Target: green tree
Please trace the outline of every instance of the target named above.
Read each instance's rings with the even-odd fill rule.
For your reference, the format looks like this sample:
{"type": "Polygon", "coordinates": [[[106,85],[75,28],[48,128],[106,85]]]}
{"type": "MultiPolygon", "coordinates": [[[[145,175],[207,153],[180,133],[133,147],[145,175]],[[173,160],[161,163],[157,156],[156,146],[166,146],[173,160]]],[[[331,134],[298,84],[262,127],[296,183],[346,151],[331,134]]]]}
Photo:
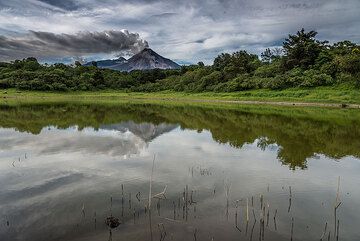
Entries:
{"type": "Polygon", "coordinates": [[[319,55],[321,51],[325,49],[327,41],[322,42],[315,39],[317,32],[315,31],[306,32],[302,29],[296,33],[298,34],[293,35],[289,35],[283,44],[283,47],[285,52],[284,65],[286,69],[291,69],[295,67],[300,67],[304,69],[308,69],[312,65],[314,64],[319,55]]]}
{"type": "Polygon", "coordinates": [[[213,65],[213,67],[217,70],[222,70],[228,65],[231,63],[231,55],[227,53],[223,53],[221,54],[215,58],[213,65]]]}
{"type": "Polygon", "coordinates": [[[270,49],[271,48],[266,48],[264,52],[261,53],[261,57],[262,61],[266,63],[270,63],[273,57],[272,52],[270,49]]]}

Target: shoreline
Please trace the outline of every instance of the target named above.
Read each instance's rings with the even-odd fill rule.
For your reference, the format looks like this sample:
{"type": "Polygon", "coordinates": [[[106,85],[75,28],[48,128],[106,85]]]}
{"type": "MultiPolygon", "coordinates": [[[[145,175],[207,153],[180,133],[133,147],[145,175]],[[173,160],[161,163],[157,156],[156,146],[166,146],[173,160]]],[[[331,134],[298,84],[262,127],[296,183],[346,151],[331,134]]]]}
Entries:
{"type": "Polygon", "coordinates": [[[0,92],[0,102],[17,101],[29,101],[30,104],[34,100],[70,101],[76,101],[91,100],[98,101],[111,99],[111,101],[121,100],[122,101],[146,101],[173,102],[194,103],[229,104],[252,105],[261,105],[295,107],[314,107],[333,108],[356,109],[360,109],[360,104],[347,103],[317,102],[311,102],[296,100],[272,100],[264,98],[260,100],[247,100],[232,98],[227,99],[222,96],[216,97],[215,95],[211,97],[199,94],[185,94],[180,92],[174,94],[182,95],[182,97],[170,96],[174,93],[137,93],[115,92],[87,92],[77,93],[73,92],[69,93],[34,92],[30,92],[5,94],[0,92]]]}

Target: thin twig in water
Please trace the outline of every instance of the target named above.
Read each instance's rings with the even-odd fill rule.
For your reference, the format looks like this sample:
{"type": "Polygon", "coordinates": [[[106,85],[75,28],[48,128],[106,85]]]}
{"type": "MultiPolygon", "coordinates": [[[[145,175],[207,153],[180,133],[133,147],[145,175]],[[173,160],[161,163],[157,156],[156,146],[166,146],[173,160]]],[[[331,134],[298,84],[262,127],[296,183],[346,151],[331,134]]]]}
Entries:
{"type": "Polygon", "coordinates": [[[158,226],[158,227],[160,234],[160,241],[163,241],[165,238],[167,234],[166,231],[165,227],[163,223],[159,223],[158,226]]]}
{"type": "Polygon", "coordinates": [[[292,218],[291,229],[291,241],[293,240],[293,234],[294,222],[294,218],[292,218]]]}
{"type": "Polygon", "coordinates": [[[277,230],[276,220],[277,212],[277,208],[275,211],[273,221],[274,219],[274,226],[276,232],[277,230]]]}
{"type": "Polygon", "coordinates": [[[338,178],[338,182],[337,189],[336,198],[334,206],[334,237],[337,236],[337,210],[341,203],[340,198],[340,175],[338,178]]]}
{"type": "Polygon", "coordinates": [[[237,230],[241,232],[241,230],[238,226],[238,201],[236,201],[236,205],[235,220],[235,226],[237,229],[237,230]]]}
{"type": "Polygon", "coordinates": [[[82,208],[82,213],[84,219],[85,217],[85,207],[83,203],[82,208]]]}
{"type": "Polygon", "coordinates": [[[268,206],[267,215],[267,222],[266,226],[268,227],[269,221],[269,211],[270,211],[269,207],[269,203],[266,205],[268,206]]]}
{"type": "Polygon", "coordinates": [[[249,221],[249,208],[248,197],[246,200],[247,207],[246,208],[246,220],[248,224],[249,221]]]}
{"type": "Polygon", "coordinates": [[[255,220],[254,219],[254,224],[253,224],[250,236],[250,241],[252,241],[253,233],[255,226],[257,221],[255,220]]]}
{"type": "Polygon", "coordinates": [[[292,195],[291,186],[289,186],[289,203],[288,212],[290,212],[292,200],[292,195]]]}
{"type": "Polygon", "coordinates": [[[327,223],[326,221],[323,233],[321,237],[320,236],[320,241],[322,241],[326,234],[327,230],[327,223]]]}
{"type": "Polygon", "coordinates": [[[229,213],[229,201],[230,189],[230,185],[231,187],[230,183],[225,183],[225,187],[226,203],[226,213],[227,219],[228,221],[229,213]]]}
{"type": "Polygon", "coordinates": [[[97,227],[97,221],[96,216],[96,212],[94,212],[94,224],[95,230],[97,227]]]}
{"type": "Polygon", "coordinates": [[[149,196],[148,205],[150,211],[151,206],[152,190],[152,181],[154,169],[155,155],[156,154],[154,154],[152,166],[152,169],[150,177],[149,192],[149,196]]]}

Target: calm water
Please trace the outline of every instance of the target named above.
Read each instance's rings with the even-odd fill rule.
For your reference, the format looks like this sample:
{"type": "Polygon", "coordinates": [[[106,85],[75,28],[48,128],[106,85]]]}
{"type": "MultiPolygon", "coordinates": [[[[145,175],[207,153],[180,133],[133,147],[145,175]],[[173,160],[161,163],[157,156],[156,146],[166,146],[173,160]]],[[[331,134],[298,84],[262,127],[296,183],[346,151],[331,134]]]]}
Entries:
{"type": "Polygon", "coordinates": [[[359,114],[357,110],[289,109],[262,107],[201,108],[192,106],[166,106],[143,104],[71,104],[60,103],[37,105],[0,105],[0,240],[50,241],[55,240],[135,240],[266,240],[273,241],[290,240],[292,235],[294,240],[320,240],[327,226],[323,240],[336,240],[334,209],[340,177],[338,198],[341,203],[337,210],[336,221],[339,225],[338,240],[360,240],[358,229],[360,225],[360,125],[359,114]],[[149,186],[154,154],[155,158],[152,182],[152,195],[162,192],[166,186],[165,199],[152,198],[151,215],[144,207],[148,204],[149,186]],[[110,232],[104,220],[111,216],[118,217],[122,224],[110,232]]]}

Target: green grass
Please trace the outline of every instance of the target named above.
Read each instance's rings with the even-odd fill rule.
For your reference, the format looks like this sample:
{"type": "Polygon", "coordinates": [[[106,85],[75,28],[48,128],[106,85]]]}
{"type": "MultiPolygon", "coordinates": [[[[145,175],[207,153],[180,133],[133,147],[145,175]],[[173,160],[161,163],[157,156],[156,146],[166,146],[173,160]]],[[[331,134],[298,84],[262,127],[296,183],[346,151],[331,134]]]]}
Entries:
{"type": "Polygon", "coordinates": [[[341,86],[312,88],[306,89],[294,88],[283,90],[268,90],[264,89],[226,93],[205,92],[199,93],[171,92],[172,91],[148,93],[128,92],[112,90],[77,92],[51,92],[29,91],[19,91],[14,89],[0,90],[0,98],[8,101],[12,99],[22,100],[35,99],[39,98],[42,99],[66,100],[73,99],[91,99],[95,100],[102,99],[124,99],[135,100],[142,99],[164,101],[162,100],[191,101],[195,101],[199,100],[204,101],[214,101],[218,100],[235,101],[256,101],[279,102],[292,102],[315,103],[357,104],[360,104],[360,90],[346,85],[339,85],[341,86]]]}

